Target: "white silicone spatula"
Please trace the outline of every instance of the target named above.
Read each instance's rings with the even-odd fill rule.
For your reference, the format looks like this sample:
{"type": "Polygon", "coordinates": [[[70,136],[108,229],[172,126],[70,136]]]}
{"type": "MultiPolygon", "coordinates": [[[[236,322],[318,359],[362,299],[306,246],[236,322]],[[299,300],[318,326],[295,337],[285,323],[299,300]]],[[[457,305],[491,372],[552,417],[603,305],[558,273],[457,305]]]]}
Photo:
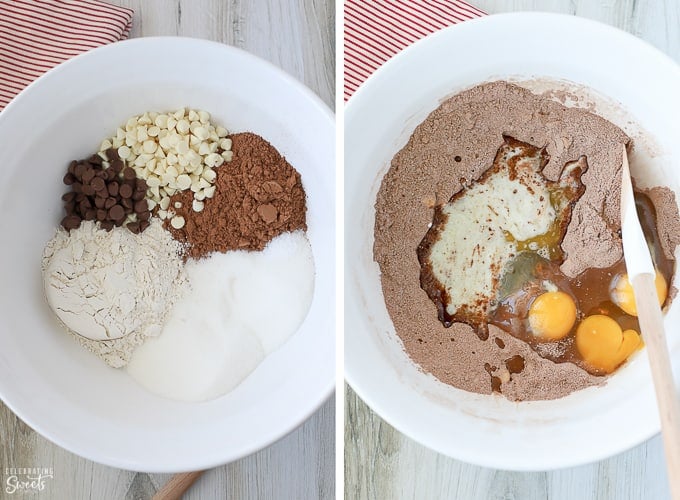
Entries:
{"type": "Polygon", "coordinates": [[[624,145],[622,168],[621,215],[622,236],[624,255],[628,276],[634,292],[641,332],[646,345],[659,410],[671,495],[674,500],[680,500],[680,398],[675,389],[669,355],[665,337],[662,312],[658,302],[655,284],[655,268],[636,211],[626,149],[624,145]]]}

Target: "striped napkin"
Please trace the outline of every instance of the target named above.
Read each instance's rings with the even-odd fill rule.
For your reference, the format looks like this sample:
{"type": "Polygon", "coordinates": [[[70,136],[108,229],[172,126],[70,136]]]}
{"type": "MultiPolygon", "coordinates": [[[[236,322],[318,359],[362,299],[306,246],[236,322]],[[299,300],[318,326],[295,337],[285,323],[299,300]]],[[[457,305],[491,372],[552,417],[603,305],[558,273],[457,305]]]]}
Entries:
{"type": "Polygon", "coordinates": [[[344,5],[344,98],[346,102],[356,90],[376,69],[393,56],[414,42],[436,31],[463,21],[483,16],[485,13],[461,0],[345,0],[344,5]]]}
{"type": "Polygon", "coordinates": [[[35,79],[51,68],[74,56],[100,46],[127,38],[131,27],[133,10],[111,5],[94,0],[0,0],[0,111],[4,108],[14,96],[35,79]]]}

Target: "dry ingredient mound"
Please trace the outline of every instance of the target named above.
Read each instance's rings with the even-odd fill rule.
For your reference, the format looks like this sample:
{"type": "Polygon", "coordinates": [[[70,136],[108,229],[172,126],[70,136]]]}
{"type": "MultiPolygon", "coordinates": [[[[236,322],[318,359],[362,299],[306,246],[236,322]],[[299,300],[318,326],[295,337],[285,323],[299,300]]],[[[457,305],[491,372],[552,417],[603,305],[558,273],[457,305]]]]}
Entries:
{"type": "Polygon", "coordinates": [[[83,221],[79,227],[70,231],[60,228],[48,243],[43,254],[42,267],[45,293],[48,303],[66,329],[81,345],[101,358],[109,365],[116,368],[126,365],[134,349],[148,337],[159,335],[167,315],[186,283],[183,270],[182,245],[173,238],[158,219],[153,218],[148,229],[137,235],[120,226],[108,231],[98,227],[94,221],[83,221]]]}
{"type": "Polygon", "coordinates": [[[216,251],[221,252],[232,250],[261,250],[274,238],[283,233],[306,229],[306,198],[299,174],[271,144],[261,137],[252,133],[241,133],[231,136],[233,159],[216,170],[217,174],[215,182],[216,189],[214,197],[206,200],[202,212],[192,211],[193,192],[180,192],[172,196],[169,209],[186,220],[184,227],[178,229],[166,222],[166,227],[176,239],[187,244],[187,257],[199,258],[216,251]]]}
{"type": "MultiPolygon", "coordinates": [[[[385,302],[396,331],[412,361],[445,383],[470,392],[491,394],[494,377],[503,395],[511,400],[535,400],[560,398],[576,390],[602,383],[604,378],[591,375],[572,363],[555,363],[539,356],[525,343],[491,324],[488,340],[482,341],[467,324],[455,323],[448,329],[439,322],[435,306],[419,285],[420,268],[415,250],[432,222],[434,206],[445,202],[471,181],[478,179],[491,164],[506,134],[529,144],[546,145],[550,160],[542,174],[555,181],[566,163],[585,155],[590,167],[582,179],[587,191],[575,206],[562,247],[567,257],[560,270],[572,278],[589,267],[610,267],[622,256],[619,209],[621,146],[630,140],[623,131],[608,121],[582,109],[570,108],[518,86],[500,81],[477,86],[447,99],[416,128],[406,145],[395,156],[383,180],[376,199],[374,258],[379,265],[385,302]],[[518,355],[525,359],[522,369],[513,366],[518,355]],[[492,376],[492,367],[500,367],[492,376]]],[[[658,215],[657,223],[679,218],[675,198],[668,188],[657,188],[652,199],[658,215]]],[[[678,234],[665,234],[665,251],[678,241],[678,234]]],[[[677,222],[671,229],[678,231],[677,222]]]]}

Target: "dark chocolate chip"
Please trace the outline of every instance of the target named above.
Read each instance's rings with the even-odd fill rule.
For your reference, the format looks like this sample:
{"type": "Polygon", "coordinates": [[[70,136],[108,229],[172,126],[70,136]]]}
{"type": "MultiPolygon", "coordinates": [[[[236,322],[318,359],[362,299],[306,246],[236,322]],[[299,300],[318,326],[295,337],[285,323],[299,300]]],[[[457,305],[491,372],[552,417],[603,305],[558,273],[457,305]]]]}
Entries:
{"type": "Polygon", "coordinates": [[[81,222],[81,218],[76,215],[68,215],[62,219],[61,224],[66,230],[76,229],[80,226],[81,222]]]}
{"type": "Polygon", "coordinates": [[[95,220],[95,219],[97,215],[97,210],[93,208],[88,208],[84,213],[84,219],[87,220],[95,220]]]}
{"type": "Polygon", "coordinates": [[[114,180],[117,176],[117,172],[116,172],[110,168],[106,170],[107,178],[110,181],[114,180]]]}
{"type": "Polygon", "coordinates": [[[63,182],[66,185],[72,185],[76,182],[76,178],[74,174],[70,172],[64,175],[63,182]]]}
{"type": "Polygon", "coordinates": [[[98,155],[100,154],[93,154],[88,160],[91,164],[101,166],[103,162],[103,159],[98,155]]]}
{"type": "Polygon", "coordinates": [[[144,199],[146,194],[146,191],[142,190],[144,191],[135,191],[132,196],[132,199],[135,201],[139,201],[144,199]]]}
{"type": "Polygon", "coordinates": [[[148,188],[147,182],[143,179],[139,178],[137,178],[135,182],[135,190],[140,191],[146,191],[148,188]]]}
{"type": "Polygon", "coordinates": [[[75,166],[74,173],[75,177],[80,180],[81,179],[83,174],[87,169],[87,165],[83,163],[79,163],[75,166]]]}
{"type": "Polygon", "coordinates": [[[68,173],[74,174],[76,165],[77,165],[77,162],[78,161],[74,160],[70,162],[68,169],[68,173]]]}
{"type": "Polygon", "coordinates": [[[148,221],[151,215],[150,211],[147,210],[147,211],[138,212],[137,214],[137,218],[142,221],[148,221]]]}
{"type": "Polygon", "coordinates": [[[111,197],[109,198],[107,198],[104,205],[104,208],[108,210],[109,209],[115,205],[117,201],[115,198],[111,197]]]}
{"type": "Polygon", "coordinates": [[[78,193],[76,194],[82,193],[82,184],[78,182],[76,182],[72,184],[72,188],[73,192],[78,193]]]}
{"type": "Polygon", "coordinates": [[[95,177],[97,178],[92,179],[90,185],[94,188],[96,192],[99,192],[106,188],[106,184],[104,180],[99,177],[95,177]]]}
{"type": "Polygon", "coordinates": [[[113,161],[121,159],[120,158],[118,152],[116,148],[110,148],[106,150],[106,155],[109,160],[113,162],[113,161]]]}
{"type": "Polygon", "coordinates": [[[98,221],[105,221],[107,217],[107,211],[103,209],[100,208],[100,209],[96,211],[96,217],[98,221]]]}
{"type": "Polygon", "coordinates": [[[126,226],[131,232],[135,234],[139,234],[141,232],[140,223],[141,222],[129,222],[126,226]]]}
{"type": "Polygon", "coordinates": [[[64,193],[61,198],[64,202],[69,202],[73,200],[74,200],[76,194],[74,192],[70,191],[71,192],[64,193]]]}
{"type": "Polygon", "coordinates": [[[107,185],[109,195],[113,196],[117,196],[119,191],[119,186],[118,182],[114,181],[112,181],[107,185]]]}
{"type": "Polygon", "coordinates": [[[89,184],[93,179],[95,176],[95,172],[91,167],[83,172],[82,179],[83,183],[89,184]]]}
{"type": "Polygon", "coordinates": [[[80,201],[78,205],[78,209],[81,215],[85,215],[83,214],[89,209],[93,207],[88,199],[83,199],[85,200],[80,201]]]}
{"type": "Polygon", "coordinates": [[[86,184],[82,186],[82,193],[88,196],[91,196],[95,194],[95,189],[90,185],[86,184]]]}
{"type": "Polygon", "coordinates": [[[125,211],[123,207],[121,205],[115,204],[109,209],[108,214],[109,219],[117,221],[125,216],[125,211]]]}
{"type": "Polygon", "coordinates": [[[75,211],[76,202],[72,200],[66,203],[65,202],[64,208],[68,216],[69,215],[73,215],[75,211]]]}
{"type": "Polygon", "coordinates": [[[124,184],[119,188],[119,193],[122,198],[129,198],[133,195],[133,191],[132,187],[128,184],[124,184]]]}
{"type": "Polygon", "coordinates": [[[134,204],[134,210],[136,213],[140,213],[146,211],[148,211],[148,206],[147,202],[145,199],[137,201],[134,204]]]}
{"type": "Polygon", "coordinates": [[[150,226],[150,222],[147,220],[143,220],[141,221],[140,222],[140,231],[143,231],[150,226]]]}
{"type": "Polygon", "coordinates": [[[130,180],[135,179],[136,175],[134,170],[130,167],[127,167],[123,169],[123,178],[127,180],[130,180]]]}
{"type": "Polygon", "coordinates": [[[104,208],[106,200],[106,198],[99,196],[97,196],[94,201],[95,207],[100,208],[104,208]]]}
{"type": "Polygon", "coordinates": [[[122,206],[123,205],[126,208],[132,209],[133,207],[133,201],[128,198],[122,198],[120,202],[122,206]]]}
{"type": "Polygon", "coordinates": [[[105,230],[107,231],[111,231],[113,229],[114,225],[114,223],[110,221],[104,221],[100,222],[100,227],[105,230]]]}
{"type": "Polygon", "coordinates": [[[108,168],[117,174],[121,172],[125,166],[123,161],[119,159],[117,159],[112,161],[110,167],[108,168]]]}

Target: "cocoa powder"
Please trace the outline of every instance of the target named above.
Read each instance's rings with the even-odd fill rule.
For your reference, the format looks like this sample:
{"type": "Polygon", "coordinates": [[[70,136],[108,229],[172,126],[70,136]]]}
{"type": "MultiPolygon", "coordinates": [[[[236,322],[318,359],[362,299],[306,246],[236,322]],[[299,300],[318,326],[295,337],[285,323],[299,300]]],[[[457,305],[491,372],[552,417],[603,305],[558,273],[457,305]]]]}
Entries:
{"type": "Polygon", "coordinates": [[[177,240],[187,243],[188,257],[199,258],[216,251],[221,252],[232,250],[261,250],[274,238],[284,232],[306,229],[306,198],[299,174],[271,144],[261,137],[252,133],[240,133],[232,136],[233,159],[216,169],[215,194],[213,198],[205,200],[204,208],[200,213],[192,210],[193,192],[182,191],[172,196],[169,210],[184,217],[186,224],[180,229],[175,229],[166,221],[165,226],[177,240]]]}

